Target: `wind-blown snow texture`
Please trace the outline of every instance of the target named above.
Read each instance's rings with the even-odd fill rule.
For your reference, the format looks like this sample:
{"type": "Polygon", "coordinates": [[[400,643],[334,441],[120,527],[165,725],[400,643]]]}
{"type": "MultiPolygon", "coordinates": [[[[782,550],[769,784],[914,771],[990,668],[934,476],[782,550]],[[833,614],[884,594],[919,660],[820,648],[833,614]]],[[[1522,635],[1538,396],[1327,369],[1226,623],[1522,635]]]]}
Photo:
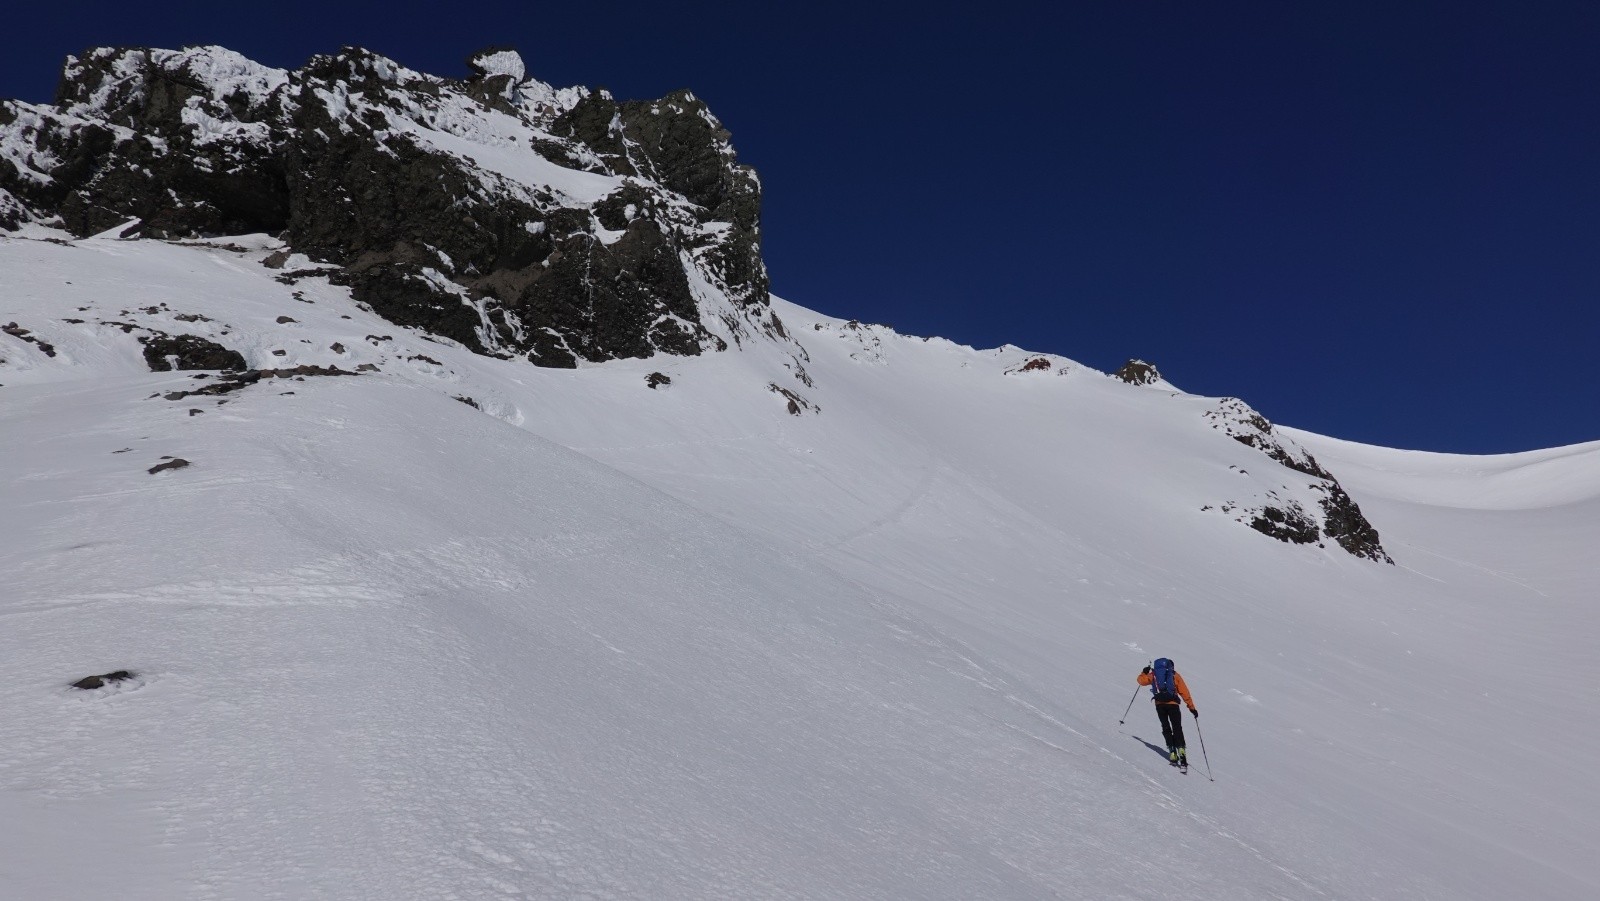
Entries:
{"type": "MultiPolygon", "coordinates": [[[[386,319],[346,279],[349,269],[262,234],[189,241],[82,236],[28,221],[0,238],[0,815],[0,894],[24,899],[691,898],[1479,899],[1585,897],[1600,893],[1591,701],[1600,618],[1591,604],[1600,527],[1600,444],[1484,459],[1376,449],[1274,426],[1237,400],[1190,396],[1160,378],[1139,386],[1014,346],[985,351],[825,317],[775,298],[750,319],[692,258],[682,270],[708,329],[725,329],[729,351],[544,368],[386,319]],[[1193,720],[1189,775],[1167,767],[1147,699],[1118,727],[1141,665],[1170,655],[1195,693],[1216,782],[1208,781],[1193,720]],[[1322,508],[1335,487],[1359,501],[1393,563],[1339,543],[1350,507],[1322,508]],[[1285,544],[1245,527],[1266,509],[1300,511],[1311,539],[1285,544]],[[149,371],[232,351],[248,372],[149,371]],[[127,669],[135,678],[88,692],[68,687],[78,677],[127,669]]],[[[486,87],[534,91],[500,50],[473,59],[486,87]]],[[[266,92],[284,75],[209,54],[228,83],[266,92]]]]}

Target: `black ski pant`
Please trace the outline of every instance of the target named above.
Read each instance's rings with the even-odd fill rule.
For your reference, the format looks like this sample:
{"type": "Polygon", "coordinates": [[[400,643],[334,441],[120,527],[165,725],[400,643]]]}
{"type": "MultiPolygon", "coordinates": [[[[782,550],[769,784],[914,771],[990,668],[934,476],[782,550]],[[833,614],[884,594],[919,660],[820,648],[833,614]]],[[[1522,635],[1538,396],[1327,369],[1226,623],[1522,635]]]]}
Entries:
{"type": "Polygon", "coordinates": [[[1163,736],[1169,749],[1180,748],[1186,748],[1181,716],[1182,707],[1178,704],[1159,704],[1155,705],[1161,725],[1163,736]]]}

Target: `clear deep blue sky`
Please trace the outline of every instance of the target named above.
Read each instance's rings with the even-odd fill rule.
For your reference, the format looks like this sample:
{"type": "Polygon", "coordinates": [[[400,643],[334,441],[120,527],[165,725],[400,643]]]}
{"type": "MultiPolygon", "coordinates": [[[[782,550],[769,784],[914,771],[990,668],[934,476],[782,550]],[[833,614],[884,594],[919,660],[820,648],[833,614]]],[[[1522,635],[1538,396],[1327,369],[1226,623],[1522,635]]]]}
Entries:
{"type": "Polygon", "coordinates": [[[1132,355],[1150,360],[1189,392],[1240,396],[1275,421],[1349,439],[1398,447],[1480,453],[1522,450],[1600,439],[1600,390],[1593,350],[1600,328],[1600,3],[1595,0],[1258,2],[862,3],[434,3],[425,11],[392,3],[86,2],[11,10],[0,46],[0,96],[48,100],[64,55],[99,44],[223,44],[268,64],[289,68],[345,44],[363,45],[423,71],[461,76],[468,52],[491,43],[517,45],[534,76],[551,83],[601,85],[630,100],[688,86],[711,104],[765,184],[765,249],[776,292],[807,307],[983,347],[1011,343],[1111,370],[1132,355]]]}

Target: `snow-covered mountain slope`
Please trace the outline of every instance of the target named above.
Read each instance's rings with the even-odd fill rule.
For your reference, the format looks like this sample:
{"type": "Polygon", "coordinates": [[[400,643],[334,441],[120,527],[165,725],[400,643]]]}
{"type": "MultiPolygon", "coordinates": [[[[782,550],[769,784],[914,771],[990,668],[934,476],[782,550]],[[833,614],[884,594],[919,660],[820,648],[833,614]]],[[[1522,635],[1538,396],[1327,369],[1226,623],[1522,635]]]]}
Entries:
{"type": "Polygon", "coordinates": [[[1331,543],[1283,544],[1242,525],[1242,512],[1294,499],[1314,515],[1318,479],[1215,427],[1226,402],[1117,381],[1060,358],[911,338],[773,302],[789,340],[752,341],[725,353],[544,370],[386,322],[302,260],[288,285],[264,265],[281,247],[263,236],[200,244],[84,239],[30,226],[1,242],[0,380],[0,821],[25,825],[0,846],[0,882],[14,898],[948,897],[1477,899],[1587,897],[1600,889],[1591,812],[1600,800],[1590,761],[1600,730],[1586,714],[1600,620],[1591,602],[1600,525],[1600,444],[1489,460],[1408,454],[1274,428],[1281,456],[1325,466],[1380,530],[1393,566],[1331,543]],[[1118,726],[1140,665],[1171,655],[1196,693],[1213,783],[1190,720],[1191,773],[1169,768],[1147,699],[1118,726]],[[161,336],[195,335],[239,354],[252,377],[149,369],[161,336]],[[87,692],[66,687],[77,677],[126,669],[134,678],[87,692]]]}

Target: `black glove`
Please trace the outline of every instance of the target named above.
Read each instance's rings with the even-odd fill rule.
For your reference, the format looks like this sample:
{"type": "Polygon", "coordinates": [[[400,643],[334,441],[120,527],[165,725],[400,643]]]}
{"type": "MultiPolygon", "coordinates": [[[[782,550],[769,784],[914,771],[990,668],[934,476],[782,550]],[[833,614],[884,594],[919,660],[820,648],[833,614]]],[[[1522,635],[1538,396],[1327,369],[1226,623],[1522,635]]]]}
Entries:
{"type": "Polygon", "coordinates": [[[1149,675],[1152,671],[1151,667],[1147,666],[1142,669],[1141,674],[1144,675],[1149,675]]]}
{"type": "Polygon", "coordinates": [[[1191,714],[1194,718],[1198,719],[1198,711],[1195,707],[1190,707],[1191,714]]]}

